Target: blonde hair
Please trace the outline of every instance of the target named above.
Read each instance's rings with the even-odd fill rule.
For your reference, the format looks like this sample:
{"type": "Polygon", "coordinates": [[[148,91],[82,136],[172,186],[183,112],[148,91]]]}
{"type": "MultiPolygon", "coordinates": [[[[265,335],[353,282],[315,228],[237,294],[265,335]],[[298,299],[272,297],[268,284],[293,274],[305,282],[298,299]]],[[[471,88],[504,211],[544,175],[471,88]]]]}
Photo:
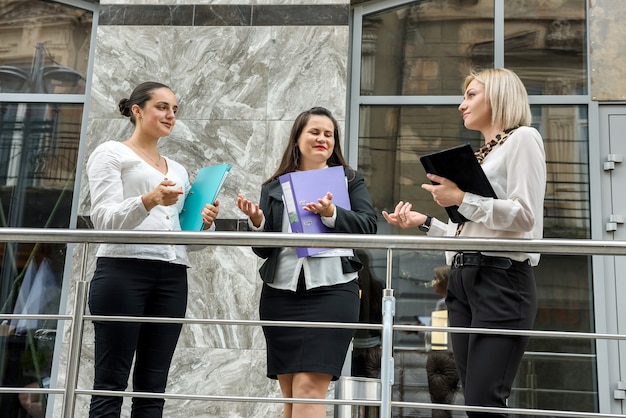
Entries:
{"type": "Polygon", "coordinates": [[[527,92],[521,80],[513,71],[503,68],[497,68],[495,69],[488,69],[477,72],[472,71],[464,80],[462,92],[464,93],[471,82],[475,80],[484,85],[485,91],[485,95],[491,108],[492,117],[491,120],[492,125],[501,127],[503,129],[511,128],[517,126],[530,126],[532,118],[528,98],[527,92]]]}

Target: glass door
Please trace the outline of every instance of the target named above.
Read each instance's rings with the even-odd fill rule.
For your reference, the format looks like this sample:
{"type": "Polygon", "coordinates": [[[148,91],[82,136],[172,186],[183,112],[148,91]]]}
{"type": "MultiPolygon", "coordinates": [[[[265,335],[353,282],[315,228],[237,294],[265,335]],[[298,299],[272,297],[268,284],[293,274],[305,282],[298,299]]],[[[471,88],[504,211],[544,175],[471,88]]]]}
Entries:
{"type": "MultiPolygon", "coordinates": [[[[602,199],[602,239],[626,241],[626,196],[623,191],[626,180],[626,142],[623,137],[626,130],[626,106],[601,106],[599,111],[601,181],[602,199]]],[[[626,324],[623,320],[626,316],[626,307],[620,297],[626,293],[626,282],[624,274],[626,270],[626,255],[617,257],[604,257],[603,274],[596,279],[601,285],[602,293],[598,292],[596,305],[598,312],[598,332],[603,332],[622,335],[626,334],[626,324]]],[[[608,406],[606,412],[621,414],[626,413],[626,341],[598,341],[598,361],[600,394],[604,398],[602,404],[608,406]]]]}

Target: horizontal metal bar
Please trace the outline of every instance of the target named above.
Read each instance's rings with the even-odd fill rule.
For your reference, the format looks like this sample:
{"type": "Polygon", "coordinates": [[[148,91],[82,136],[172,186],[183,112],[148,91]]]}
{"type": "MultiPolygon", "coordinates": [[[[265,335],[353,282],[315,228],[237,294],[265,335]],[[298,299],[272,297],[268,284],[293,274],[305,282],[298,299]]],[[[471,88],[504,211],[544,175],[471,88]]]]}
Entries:
{"type": "Polygon", "coordinates": [[[64,389],[39,388],[26,387],[0,387],[0,394],[24,393],[49,394],[63,395],[65,391],[64,389]]]}
{"type": "Polygon", "coordinates": [[[573,353],[559,352],[541,352],[527,351],[523,354],[526,358],[535,360],[536,359],[549,359],[560,358],[583,359],[589,359],[598,357],[596,354],[573,353]]]}
{"type": "Polygon", "coordinates": [[[64,315],[40,314],[0,314],[0,320],[20,320],[27,319],[50,320],[73,320],[72,316],[68,314],[64,315]]]}
{"type": "MultiPolygon", "coordinates": [[[[235,325],[246,325],[313,328],[377,329],[382,329],[384,325],[380,324],[326,322],[271,321],[245,320],[200,319],[184,318],[156,317],[114,316],[84,315],[84,320],[101,321],[111,321],[161,323],[181,323],[235,325]]],[[[472,333],[540,337],[582,339],[626,340],[626,335],[616,334],[607,334],[561,331],[517,330],[504,329],[449,327],[418,325],[393,325],[393,331],[434,331],[454,333],[472,333]]]]}
{"type": "Polygon", "coordinates": [[[465,334],[469,333],[502,335],[521,336],[560,338],[585,339],[598,339],[621,340],[626,340],[626,335],[618,334],[605,334],[580,332],[560,331],[515,330],[508,329],[484,328],[443,327],[414,325],[410,326],[406,325],[393,325],[394,331],[434,331],[465,334]]]}
{"type": "Polygon", "coordinates": [[[144,323],[171,323],[194,324],[240,325],[274,326],[283,327],[322,328],[335,328],[356,329],[379,330],[383,328],[383,324],[361,323],[318,322],[279,321],[241,320],[212,319],[200,318],[182,318],[160,317],[116,316],[84,315],[84,320],[101,321],[116,321],[144,323]]]}
{"type": "MultiPolygon", "coordinates": [[[[257,397],[237,396],[204,395],[161,393],[90,390],[78,389],[74,392],[78,395],[98,395],[120,397],[158,398],[169,399],[209,401],[244,402],[273,403],[292,403],[338,405],[351,405],[380,406],[382,401],[372,400],[341,399],[329,398],[320,399],[302,398],[257,397]]],[[[534,415],[556,417],[592,418],[623,418],[623,415],[551,410],[511,408],[482,407],[461,405],[392,401],[391,407],[436,409],[456,411],[497,412],[503,412],[509,414],[534,415]]]]}
{"type": "Polygon", "coordinates": [[[413,407],[433,409],[442,409],[452,411],[470,411],[479,412],[504,413],[511,416],[516,414],[523,415],[543,416],[552,418],[557,417],[595,418],[624,418],[624,415],[616,414],[611,414],[584,412],[533,409],[511,408],[483,407],[448,404],[437,404],[391,401],[392,407],[408,408],[413,407]]]}
{"type": "Polygon", "coordinates": [[[321,399],[307,398],[291,398],[269,397],[257,397],[226,395],[205,395],[185,394],[163,393],[140,392],[97,390],[92,390],[78,389],[74,392],[78,395],[97,395],[117,397],[128,397],[151,398],[168,399],[189,400],[212,401],[243,402],[276,403],[295,403],[318,404],[359,405],[372,406],[380,406],[381,402],[377,400],[366,400],[325,398],[321,399]]]}
{"type": "Polygon", "coordinates": [[[0,242],[77,243],[123,243],[148,244],[153,243],[240,246],[279,247],[306,247],[372,249],[423,250],[478,251],[525,251],[545,254],[626,255],[626,241],[612,241],[569,239],[542,239],[534,240],[510,239],[407,236],[383,234],[370,235],[364,234],[338,234],[334,233],[322,234],[280,234],[264,232],[206,232],[160,231],[83,230],[38,228],[0,228],[0,242]]]}
{"type": "Polygon", "coordinates": [[[54,94],[32,93],[1,93],[0,102],[5,103],[38,103],[45,104],[52,103],[73,104],[82,105],[86,102],[86,94],[54,94]]]}

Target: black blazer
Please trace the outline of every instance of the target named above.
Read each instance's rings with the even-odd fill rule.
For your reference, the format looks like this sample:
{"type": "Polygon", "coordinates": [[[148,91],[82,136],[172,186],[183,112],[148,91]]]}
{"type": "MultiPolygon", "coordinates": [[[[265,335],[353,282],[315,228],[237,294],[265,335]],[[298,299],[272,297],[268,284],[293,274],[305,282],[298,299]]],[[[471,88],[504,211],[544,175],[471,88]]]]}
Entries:
{"type": "MultiPolygon", "coordinates": [[[[371,198],[363,177],[360,173],[345,167],[345,172],[348,179],[348,188],[351,210],[346,210],[336,205],[336,221],[333,233],[352,233],[373,234],[377,233],[376,213],[372,205],[371,198]]],[[[262,187],[259,205],[265,216],[264,232],[282,232],[282,218],[284,214],[284,206],[282,198],[282,192],[279,180],[276,178],[262,187]]],[[[267,283],[273,283],[279,254],[281,248],[273,247],[253,247],[253,251],[260,257],[266,259],[259,271],[263,281],[267,283]]],[[[356,255],[349,257],[341,257],[343,273],[358,272],[363,266],[356,255]]]]}

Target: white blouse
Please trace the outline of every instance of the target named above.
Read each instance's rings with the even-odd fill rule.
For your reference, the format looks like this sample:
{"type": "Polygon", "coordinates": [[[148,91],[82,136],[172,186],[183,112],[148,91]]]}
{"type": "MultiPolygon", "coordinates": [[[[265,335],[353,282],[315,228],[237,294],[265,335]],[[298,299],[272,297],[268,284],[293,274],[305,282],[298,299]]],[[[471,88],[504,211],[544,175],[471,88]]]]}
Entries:
{"type": "MultiPolygon", "coordinates": [[[[499,199],[483,197],[466,192],[462,203],[459,207],[459,212],[472,222],[465,222],[460,237],[539,239],[543,237],[543,215],[546,184],[546,167],[544,147],[542,137],[536,129],[524,126],[519,128],[503,143],[493,148],[483,161],[482,167],[499,199]]],[[[539,264],[540,254],[519,252],[492,252],[480,251],[486,255],[507,257],[519,261],[530,260],[532,266],[539,264]]],[[[457,225],[449,220],[447,224],[433,219],[428,235],[455,236],[457,225]]],[[[446,260],[450,263],[455,252],[446,252],[446,260]]]]}
{"type": "MultiPolygon", "coordinates": [[[[91,198],[91,219],[95,229],[106,230],[126,230],[171,231],[180,230],[179,214],[183,207],[185,198],[190,190],[190,183],[186,169],[180,164],[166,157],[168,172],[164,175],[142,159],[128,147],[117,141],[109,141],[99,145],[89,157],[87,167],[91,198]],[[169,206],[156,205],[151,211],[147,211],[140,196],[153,190],[165,179],[175,182],[175,188],[181,187],[184,193],[175,205],[169,206]]],[[[190,266],[186,245],[150,244],[101,244],[97,252],[97,257],[137,258],[163,261],[190,266]]]]}

